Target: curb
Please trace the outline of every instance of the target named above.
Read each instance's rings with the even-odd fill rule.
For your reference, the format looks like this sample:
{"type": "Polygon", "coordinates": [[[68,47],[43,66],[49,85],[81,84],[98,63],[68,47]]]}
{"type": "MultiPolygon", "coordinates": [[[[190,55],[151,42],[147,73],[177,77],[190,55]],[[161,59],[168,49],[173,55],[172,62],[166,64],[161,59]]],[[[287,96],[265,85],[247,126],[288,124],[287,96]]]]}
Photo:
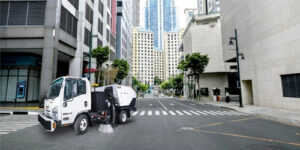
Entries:
{"type": "Polygon", "coordinates": [[[30,112],[24,111],[1,111],[0,114],[3,115],[37,115],[40,113],[36,112],[32,112],[28,111],[30,112]]]}

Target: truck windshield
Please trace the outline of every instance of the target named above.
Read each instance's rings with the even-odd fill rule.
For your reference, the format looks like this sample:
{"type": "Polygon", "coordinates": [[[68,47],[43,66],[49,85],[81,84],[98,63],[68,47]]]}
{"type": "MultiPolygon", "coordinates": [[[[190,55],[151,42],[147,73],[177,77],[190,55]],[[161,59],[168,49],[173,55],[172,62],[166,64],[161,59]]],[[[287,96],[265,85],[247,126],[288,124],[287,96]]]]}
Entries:
{"type": "Polygon", "coordinates": [[[47,99],[52,99],[57,97],[58,95],[59,97],[61,86],[62,86],[63,78],[60,78],[51,83],[50,87],[47,94],[47,99]]]}

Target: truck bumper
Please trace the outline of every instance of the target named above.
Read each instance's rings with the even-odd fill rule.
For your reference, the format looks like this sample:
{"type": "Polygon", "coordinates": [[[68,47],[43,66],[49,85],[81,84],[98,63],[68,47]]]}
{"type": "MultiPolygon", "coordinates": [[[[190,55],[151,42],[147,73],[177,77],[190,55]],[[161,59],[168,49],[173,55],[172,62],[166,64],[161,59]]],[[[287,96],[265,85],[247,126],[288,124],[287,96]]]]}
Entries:
{"type": "Polygon", "coordinates": [[[52,119],[47,118],[44,114],[45,113],[41,113],[38,115],[38,119],[40,123],[46,130],[46,131],[53,132],[54,132],[57,126],[57,123],[52,119]]]}

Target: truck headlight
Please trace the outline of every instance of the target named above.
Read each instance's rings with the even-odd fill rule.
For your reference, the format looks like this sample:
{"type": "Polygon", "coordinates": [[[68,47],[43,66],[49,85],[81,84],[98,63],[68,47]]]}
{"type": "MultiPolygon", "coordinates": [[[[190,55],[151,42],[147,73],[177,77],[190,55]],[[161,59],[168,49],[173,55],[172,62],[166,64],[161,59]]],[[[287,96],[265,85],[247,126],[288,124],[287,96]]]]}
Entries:
{"type": "Polygon", "coordinates": [[[52,111],[52,116],[54,120],[57,120],[58,118],[58,107],[57,106],[53,108],[52,111]]]}

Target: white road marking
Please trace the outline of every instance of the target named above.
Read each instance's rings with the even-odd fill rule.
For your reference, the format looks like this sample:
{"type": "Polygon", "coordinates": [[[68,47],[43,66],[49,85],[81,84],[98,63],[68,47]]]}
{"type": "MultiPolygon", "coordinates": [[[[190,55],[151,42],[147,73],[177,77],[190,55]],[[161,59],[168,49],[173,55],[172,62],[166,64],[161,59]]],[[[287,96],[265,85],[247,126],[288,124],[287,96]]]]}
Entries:
{"type": "Polygon", "coordinates": [[[149,104],[149,106],[152,106],[154,104],[149,104]]]}
{"type": "Polygon", "coordinates": [[[189,111],[192,113],[196,115],[201,115],[193,111],[189,111]]]}
{"type": "Polygon", "coordinates": [[[156,98],[157,101],[161,104],[164,109],[168,111],[168,109],[156,98]]]}
{"type": "Polygon", "coordinates": [[[148,115],[151,116],[152,115],[152,111],[148,111],[148,115]]]}
{"type": "Polygon", "coordinates": [[[217,111],[215,112],[222,113],[224,115],[231,115],[229,114],[225,111],[217,111]]]}
{"type": "Polygon", "coordinates": [[[143,111],[139,114],[143,116],[145,113],[145,111],[143,111]]]}
{"type": "Polygon", "coordinates": [[[176,115],[173,111],[170,111],[168,112],[172,115],[176,115]]]}
{"type": "Polygon", "coordinates": [[[196,112],[204,115],[208,115],[208,114],[201,111],[196,111],[196,112]]]}
{"type": "Polygon", "coordinates": [[[139,111],[136,111],[132,113],[133,116],[137,115],[139,111]]]}
{"type": "Polygon", "coordinates": [[[192,115],[192,114],[186,111],[183,111],[184,113],[188,115],[192,115]]]}
{"type": "Polygon", "coordinates": [[[12,129],[6,129],[4,130],[0,130],[0,132],[7,132],[16,131],[18,130],[12,129]]]}
{"type": "Polygon", "coordinates": [[[0,135],[8,134],[10,132],[0,132],[0,135]]]}
{"type": "Polygon", "coordinates": [[[160,115],[160,112],[159,111],[155,111],[155,115],[160,115]]]}
{"type": "Polygon", "coordinates": [[[179,111],[174,111],[180,115],[185,115],[179,111]]]}
{"type": "Polygon", "coordinates": [[[162,111],[163,115],[168,115],[168,113],[166,111],[162,111]]]}
{"type": "Polygon", "coordinates": [[[206,111],[202,111],[204,112],[212,115],[216,115],[216,114],[206,111]]]}
{"type": "Polygon", "coordinates": [[[175,104],[171,103],[169,104],[172,106],[175,104]]]}

